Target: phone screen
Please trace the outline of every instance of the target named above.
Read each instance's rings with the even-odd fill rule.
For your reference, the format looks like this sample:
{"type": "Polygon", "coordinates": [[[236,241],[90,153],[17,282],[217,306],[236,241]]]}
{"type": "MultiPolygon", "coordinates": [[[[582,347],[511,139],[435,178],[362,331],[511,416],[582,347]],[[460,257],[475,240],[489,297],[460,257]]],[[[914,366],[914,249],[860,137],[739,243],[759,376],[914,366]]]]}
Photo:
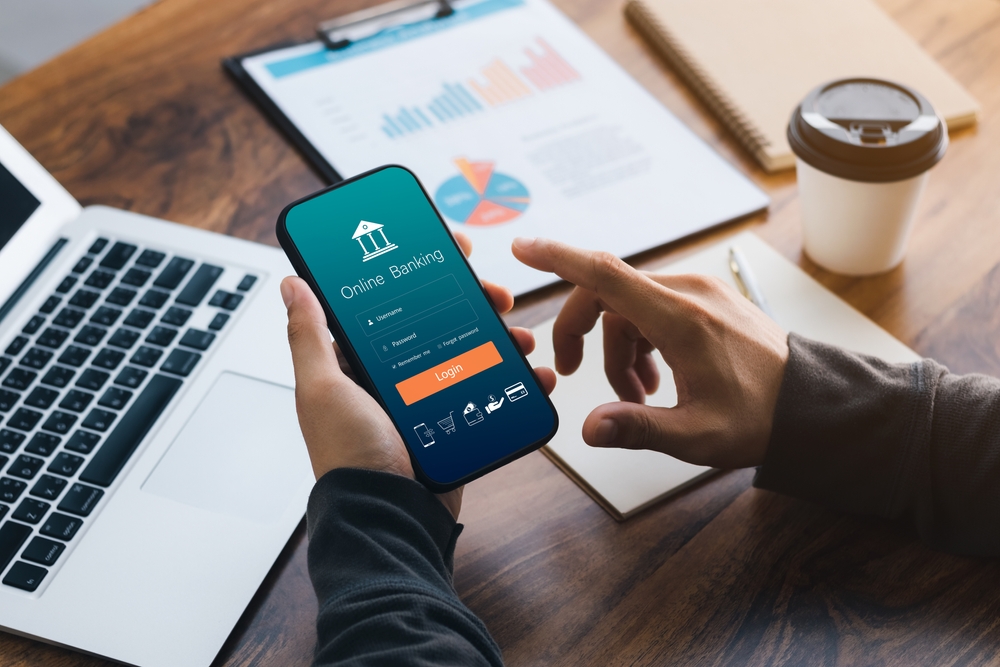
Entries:
{"type": "Polygon", "coordinates": [[[463,483],[541,445],[553,436],[558,422],[555,411],[415,176],[401,167],[385,167],[347,182],[289,207],[283,214],[284,245],[297,269],[312,285],[335,317],[334,335],[354,364],[360,364],[409,448],[422,477],[433,486],[451,486],[463,483]]]}

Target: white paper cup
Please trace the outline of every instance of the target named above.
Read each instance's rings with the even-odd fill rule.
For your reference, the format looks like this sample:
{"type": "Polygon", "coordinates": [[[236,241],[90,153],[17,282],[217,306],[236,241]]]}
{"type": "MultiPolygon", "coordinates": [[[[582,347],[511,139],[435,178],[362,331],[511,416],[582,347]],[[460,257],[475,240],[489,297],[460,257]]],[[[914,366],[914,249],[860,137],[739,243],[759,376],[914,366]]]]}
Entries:
{"type": "Polygon", "coordinates": [[[801,207],[805,251],[814,262],[834,272],[855,276],[883,273],[896,267],[902,262],[913,225],[917,205],[928,178],[928,172],[905,180],[887,183],[872,183],[853,181],[830,175],[797,158],[797,175],[801,207]]]}
{"type": "Polygon", "coordinates": [[[931,168],[943,157],[948,145],[947,129],[927,100],[917,92],[894,83],[869,79],[848,79],[825,84],[811,91],[796,110],[788,127],[789,144],[796,155],[797,174],[801,204],[805,253],[816,263],[832,271],[853,276],[877,274],[891,270],[902,262],[915,217],[915,213],[931,168]]]}

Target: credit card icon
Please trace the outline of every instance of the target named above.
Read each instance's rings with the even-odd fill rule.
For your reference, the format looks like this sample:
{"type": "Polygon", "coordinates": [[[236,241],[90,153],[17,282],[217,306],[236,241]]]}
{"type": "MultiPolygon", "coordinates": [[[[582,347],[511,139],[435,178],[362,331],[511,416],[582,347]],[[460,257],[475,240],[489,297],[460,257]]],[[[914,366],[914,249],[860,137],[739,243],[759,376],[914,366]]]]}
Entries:
{"type": "Polygon", "coordinates": [[[528,395],[528,393],[522,381],[504,389],[506,395],[511,402],[516,401],[528,395]]]}

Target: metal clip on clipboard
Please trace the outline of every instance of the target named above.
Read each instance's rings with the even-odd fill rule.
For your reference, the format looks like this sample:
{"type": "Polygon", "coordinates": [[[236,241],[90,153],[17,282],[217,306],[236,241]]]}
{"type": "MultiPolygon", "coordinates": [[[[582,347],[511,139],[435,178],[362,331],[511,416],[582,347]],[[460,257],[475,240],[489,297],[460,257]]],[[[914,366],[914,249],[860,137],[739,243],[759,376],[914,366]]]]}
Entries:
{"type": "Polygon", "coordinates": [[[372,8],[355,12],[320,23],[317,27],[317,34],[321,41],[331,50],[340,50],[356,42],[373,36],[387,29],[446,17],[455,13],[448,0],[395,0],[372,8]]]}

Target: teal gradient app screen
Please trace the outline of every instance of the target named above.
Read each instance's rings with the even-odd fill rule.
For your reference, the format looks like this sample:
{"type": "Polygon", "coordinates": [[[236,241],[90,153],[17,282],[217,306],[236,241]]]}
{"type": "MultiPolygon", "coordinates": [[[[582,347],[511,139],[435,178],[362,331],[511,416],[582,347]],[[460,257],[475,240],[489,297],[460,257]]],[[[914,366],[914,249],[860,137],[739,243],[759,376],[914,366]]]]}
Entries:
{"type": "Polygon", "coordinates": [[[296,205],[287,212],[284,227],[422,469],[432,481],[442,484],[452,483],[553,435],[556,414],[466,265],[459,251],[412,173],[391,166],[296,205]]]}

